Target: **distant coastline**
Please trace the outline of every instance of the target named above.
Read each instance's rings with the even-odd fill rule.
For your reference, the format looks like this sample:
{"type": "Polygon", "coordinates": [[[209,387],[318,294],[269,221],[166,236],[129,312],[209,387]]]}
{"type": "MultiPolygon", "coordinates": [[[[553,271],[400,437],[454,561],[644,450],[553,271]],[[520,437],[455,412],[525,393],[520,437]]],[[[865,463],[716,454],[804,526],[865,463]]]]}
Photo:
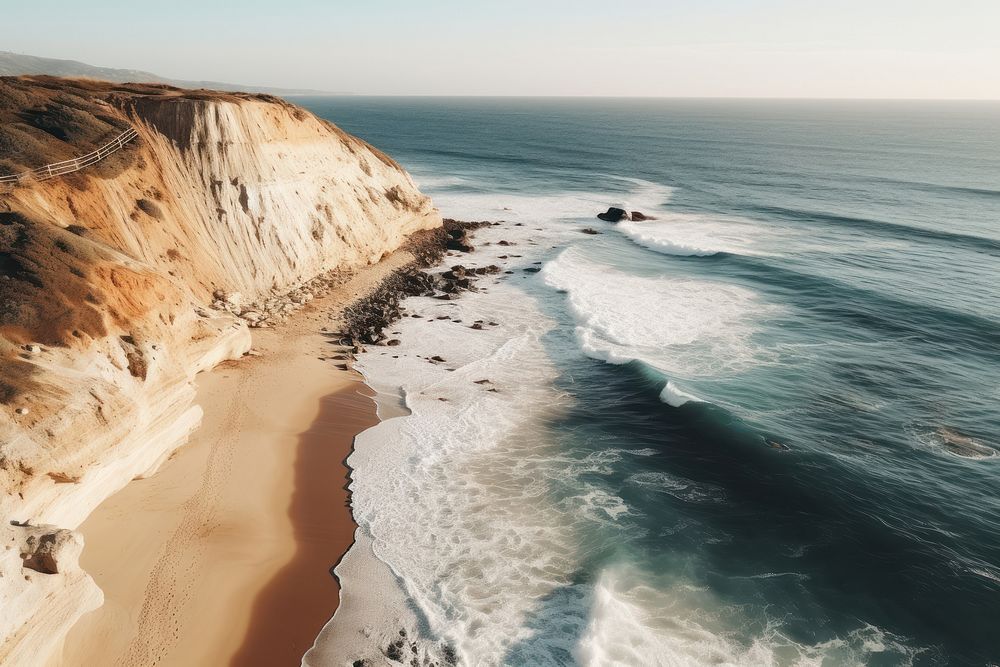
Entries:
{"type": "Polygon", "coordinates": [[[123,83],[159,83],[189,89],[204,89],[231,92],[249,92],[291,97],[296,96],[350,96],[352,92],[328,91],[304,88],[290,88],[240,84],[203,80],[188,80],[165,77],[147,71],[94,66],[80,61],[40,57],[0,50],[0,76],[45,75],[73,78],[84,78],[123,83]]]}

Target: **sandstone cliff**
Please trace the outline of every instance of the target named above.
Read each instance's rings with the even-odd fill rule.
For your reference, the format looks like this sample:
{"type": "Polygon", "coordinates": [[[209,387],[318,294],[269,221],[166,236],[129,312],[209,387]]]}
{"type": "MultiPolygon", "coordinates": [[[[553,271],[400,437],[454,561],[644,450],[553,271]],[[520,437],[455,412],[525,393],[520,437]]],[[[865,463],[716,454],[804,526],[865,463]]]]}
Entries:
{"type": "Polygon", "coordinates": [[[80,614],[100,604],[102,594],[75,562],[82,544],[73,530],[102,500],[136,477],[150,474],[198,425],[201,413],[194,403],[194,374],[249,350],[248,321],[256,326],[281,318],[311,295],[302,285],[329,270],[370,264],[398,247],[410,233],[442,224],[436,210],[399,165],[372,147],[293,105],[267,96],[184,91],[162,86],[117,85],[36,77],[0,79],[0,174],[37,166],[89,151],[131,126],[139,135],[128,147],[96,165],[62,178],[0,187],[0,477],[3,550],[0,557],[0,664],[38,664],[80,614]]]}

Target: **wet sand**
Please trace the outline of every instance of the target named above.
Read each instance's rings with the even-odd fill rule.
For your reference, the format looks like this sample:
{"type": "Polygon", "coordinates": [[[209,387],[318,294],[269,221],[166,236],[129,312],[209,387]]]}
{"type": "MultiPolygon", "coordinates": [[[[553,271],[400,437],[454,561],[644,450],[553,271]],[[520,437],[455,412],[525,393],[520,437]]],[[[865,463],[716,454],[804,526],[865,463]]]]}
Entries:
{"type": "Polygon", "coordinates": [[[333,574],[332,554],[344,554],[353,542],[355,523],[350,519],[347,469],[344,462],[352,447],[353,435],[378,423],[373,413],[372,392],[364,385],[359,383],[323,398],[319,414],[310,429],[301,435],[295,467],[295,489],[289,514],[294,529],[297,548],[294,558],[280,570],[257,596],[246,638],[231,664],[240,667],[263,665],[298,665],[338,605],[340,587],[333,574]],[[333,479],[319,471],[337,471],[339,476],[333,479]]]}
{"type": "Polygon", "coordinates": [[[356,433],[377,422],[374,402],[359,375],[332,360],[335,340],[320,332],[321,327],[337,328],[329,316],[370,291],[384,277],[413,257],[402,251],[367,269],[333,295],[313,302],[280,328],[254,330],[254,348],[261,355],[223,364],[198,378],[198,402],[205,410],[204,422],[193,438],[151,477],[135,481],[103,503],[80,528],[86,542],[80,562],[105,593],[105,604],[79,621],[50,665],[97,666],[296,665],[337,607],[340,589],[330,572],[353,541],[355,527],[348,508],[346,459],[356,433]]]}

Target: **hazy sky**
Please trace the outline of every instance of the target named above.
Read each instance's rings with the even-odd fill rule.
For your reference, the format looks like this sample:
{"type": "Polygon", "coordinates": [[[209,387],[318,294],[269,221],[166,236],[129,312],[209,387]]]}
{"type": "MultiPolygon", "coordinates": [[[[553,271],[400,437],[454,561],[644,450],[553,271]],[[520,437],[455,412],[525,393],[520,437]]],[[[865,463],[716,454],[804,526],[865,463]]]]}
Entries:
{"type": "Polygon", "coordinates": [[[809,0],[507,0],[503,2],[371,0],[336,2],[313,0],[249,0],[226,2],[210,0],[48,0],[36,2],[0,1],[0,50],[80,60],[97,65],[143,69],[168,77],[381,94],[832,97],[1000,98],[1000,0],[849,0],[820,2],[809,0]]]}

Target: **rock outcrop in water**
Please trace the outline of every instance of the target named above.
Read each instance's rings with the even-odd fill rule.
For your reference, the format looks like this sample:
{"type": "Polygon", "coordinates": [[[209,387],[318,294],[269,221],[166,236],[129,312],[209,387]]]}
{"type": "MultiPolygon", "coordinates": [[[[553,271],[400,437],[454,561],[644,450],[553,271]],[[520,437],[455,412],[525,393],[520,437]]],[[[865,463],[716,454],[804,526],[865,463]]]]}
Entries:
{"type": "Polygon", "coordinates": [[[607,222],[616,223],[624,220],[629,221],[647,221],[656,220],[654,216],[649,216],[639,211],[633,211],[630,213],[623,209],[615,207],[610,207],[606,212],[598,214],[597,217],[602,220],[607,222]]]}
{"type": "Polygon", "coordinates": [[[610,207],[606,212],[598,214],[597,217],[602,220],[607,222],[616,223],[622,220],[628,220],[628,213],[623,209],[615,207],[610,207]]]}
{"type": "Polygon", "coordinates": [[[80,614],[101,604],[101,593],[75,560],[83,543],[74,530],[101,501],[137,477],[151,474],[199,424],[193,379],[198,372],[249,351],[249,328],[279,321],[331,285],[330,272],[373,263],[399,246],[410,234],[442,225],[437,211],[398,164],[364,142],[286,102],[272,97],[34,77],[0,79],[0,173],[15,172],[93,150],[130,126],[139,131],[135,142],[98,164],[59,179],[0,187],[0,504],[4,550],[0,554],[0,665],[40,664],[80,614]]]}

